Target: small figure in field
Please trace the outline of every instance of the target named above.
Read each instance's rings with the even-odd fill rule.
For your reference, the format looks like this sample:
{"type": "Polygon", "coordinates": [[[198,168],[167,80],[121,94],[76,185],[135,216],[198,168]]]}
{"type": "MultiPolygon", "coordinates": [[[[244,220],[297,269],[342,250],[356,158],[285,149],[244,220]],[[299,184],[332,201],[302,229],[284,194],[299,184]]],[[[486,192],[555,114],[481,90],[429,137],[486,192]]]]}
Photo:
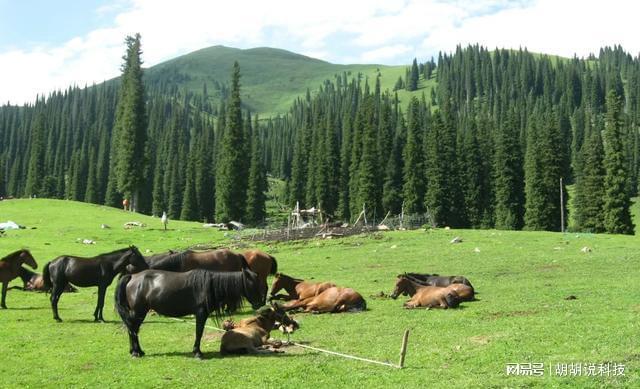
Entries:
{"type": "Polygon", "coordinates": [[[122,202],[124,212],[125,211],[127,211],[129,206],[129,200],[125,198],[122,202]]]}
{"type": "Polygon", "coordinates": [[[161,216],[161,221],[164,227],[165,232],[167,230],[168,218],[167,214],[163,210],[162,218],[161,216]]]}

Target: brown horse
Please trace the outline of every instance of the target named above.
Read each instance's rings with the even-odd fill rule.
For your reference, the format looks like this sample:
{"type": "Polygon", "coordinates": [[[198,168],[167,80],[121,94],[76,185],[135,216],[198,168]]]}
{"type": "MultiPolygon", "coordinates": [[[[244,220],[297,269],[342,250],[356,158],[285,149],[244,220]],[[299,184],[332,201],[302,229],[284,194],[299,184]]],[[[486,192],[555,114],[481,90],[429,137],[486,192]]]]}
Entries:
{"type": "MultiPolygon", "coordinates": [[[[51,289],[46,287],[42,275],[31,271],[26,268],[21,266],[19,270],[19,277],[23,280],[23,285],[22,290],[27,291],[49,292],[51,289]]],[[[69,284],[65,287],[64,292],[77,292],[77,289],[69,284]]]]}
{"type": "Polygon", "coordinates": [[[408,277],[421,284],[429,286],[436,286],[445,287],[451,284],[455,283],[459,283],[467,285],[473,287],[469,280],[463,276],[441,276],[437,274],[408,273],[403,274],[408,277]]]}
{"type": "Polygon", "coordinates": [[[245,260],[251,270],[257,274],[260,286],[263,290],[263,295],[266,296],[268,288],[267,283],[267,278],[269,274],[275,274],[277,270],[277,264],[276,259],[268,254],[258,250],[247,251],[244,255],[232,251],[227,249],[217,249],[219,250],[199,251],[188,250],[181,252],[170,252],[156,255],[145,258],[148,264],[150,269],[171,271],[178,272],[184,272],[196,269],[200,269],[223,272],[228,272],[241,271],[245,260]]]}
{"type": "Polygon", "coordinates": [[[406,309],[423,308],[441,308],[445,309],[450,308],[455,308],[459,305],[460,299],[457,293],[453,290],[446,288],[431,286],[425,286],[425,287],[418,289],[415,295],[403,305],[406,309]]]}
{"type": "Polygon", "coordinates": [[[277,274],[277,267],[278,269],[276,258],[260,250],[250,250],[244,252],[244,256],[251,270],[258,274],[260,284],[264,291],[265,296],[268,290],[267,279],[269,274],[273,275],[277,274]]]}
{"type": "Polygon", "coordinates": [[[325,290],[337,286],[333,283],[329,282],[309,282],[291,277],[281,273],[276,273],[274,282],[272,284],[270,300],[276,299],[293,300],[304,300],[318,295],[325,290]],[[277,295],[276,293],[282,289],[284,289],[289,295],[277,295]]]}
{"type": "MultiPolygon", "coordinates": [[[[395,299],[400,295],[413,296],[421,289],[427,286],[417,282],[412,278],[405,275],[399,275],[394,289],[390,296],[391,298],[395,299]]],[[[474,293],[474,289],[469,285],[458,283],[453,283],[446,287],[447,289],[456,291],[461,301],[471,301],[475,300],[474,293]]]]}
{"type": "Polygon", "coordinates": [[[302,308],[304,312],[319,313],[330,313],[349,312],[366,311],[366,302],[360,294],[351,288],[337,287],[332,287],[325,290],[316,296],[306,299],[294,300],[282,306],[287,310],[302,308]]]}
{"type": "Polygon", "coordinates": [[[300,327],[298,323],[287,315],[282,307],[273,304],[270,306],[265,306],[256,311],[257,316],[242,320],[238,324],[234,324],[226,326],[226,330],[221,339],[221,345],[220,350],[221,354],[240,353],[268,353],[277,351],[267,347],[273,343],[269,340],[270,333],[279,323],[285,326],[289,326],[294,330],[300,327]]]}
{"type": "Polygon", "coordinates": [[[37,264],[31,253],[27,250],[23,249],[14,252],[0,259],[0,282],[2,282],[2,292],[0,308],[6,309],[6,295],[9,282],[18,277],[21,266],[24,262],[35,270],[37,268],[37,264]]]}

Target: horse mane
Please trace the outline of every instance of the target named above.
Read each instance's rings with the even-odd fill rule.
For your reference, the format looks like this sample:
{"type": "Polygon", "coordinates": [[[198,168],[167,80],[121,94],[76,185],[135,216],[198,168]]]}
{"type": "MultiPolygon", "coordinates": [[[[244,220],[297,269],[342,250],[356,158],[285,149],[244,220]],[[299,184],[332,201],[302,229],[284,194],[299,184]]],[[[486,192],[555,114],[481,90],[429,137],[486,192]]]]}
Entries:
{"type": "Polygon", "coordinates": [[[245,285],[244,282],[244,274],[241,272],[217,272],[201,269],[197,269],[190,272],[190,280],[195,290],[202,292],[208,311],[215,313],[216,322],[222,315],[223,311],[234,312],[243,306],[242,302],[245,285]]]}
{"type": "Polygon", "coordinates": [[[132,247],[128,247],[119,249],[109,252],[98,255],[96,256],[104,256],[118,253],[123,252],[130,250],[133,250],[133,247],[136,247],[134,246],[132,247]]]}
{"type": "Polygon", "coordinates": [[[190,249],[185,251],[171,254],[161,259],[149,264],[150,268],[155,269],[160,269],[170,271],[181,271],[184,260],[186,256],[192,252],[190,249]]]}
{"type": "Polygon", "coordinates": [[[283,273],[279,273],[275,276],[283,277],[284,278],[288,278],[296,282],[304,282],[304,279],[300,279],[292,277],[283,273]]]}
{"type": "Polygon", "coordinates": [[[0,261],[11,260],[15,257],[17,256],[24,251],[28,251],[27,252],[29,251],[25,249],[20,249],[9,254],[4,257],[0,258],[0,261]]]}

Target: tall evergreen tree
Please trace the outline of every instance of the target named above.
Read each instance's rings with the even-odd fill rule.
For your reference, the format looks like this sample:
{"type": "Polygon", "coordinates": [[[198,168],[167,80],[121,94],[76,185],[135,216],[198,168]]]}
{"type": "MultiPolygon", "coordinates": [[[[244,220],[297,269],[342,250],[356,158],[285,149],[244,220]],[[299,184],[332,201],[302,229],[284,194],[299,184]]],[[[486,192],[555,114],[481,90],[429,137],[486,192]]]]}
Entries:
{"type": "Polygon", "coordinates": [[[127,49],[122,70],[120,93],[114,130],[117,137],[115,144],[115,165],[118,191],[124,194],[125,198],[131,199],[132,208],[136,210],[139,193],[144,183],[144,170],[146,161],[145,150],[147,135],[147,119],[145,103],[145,92],[142,77],[142,67],[140,34],[136,34],[134,37],[128,36],[126,40],[127,49]]]}
{"type": "Polygon", "coordinates": [[[240,67],[238,62],[234,62],[231,86],[231,93],[227,108],[227,117],[225,131],[222,140],[216,168],[216,221],[225,222],[242,220],[246,207],[246,189],[239,177],[246,176],[244,157],[244,135],[242,119],[240,92],[240,67]]]}
{"type": "Polygon", "coordinates": [[[625,157],[624,138],[621,100],[614,90],[610,90],[606,97],[606,113],[604,137],[604,148],[605,152],[604,163],[606,171],[605,180],[604,223],[605,229],[608,233],[633,234],[634,230],[634,225],[631,219],[630,209],[630,191],[628,179],[627,164],[625,157]]]}
{"type": "Polygon", "coordinates": [[[420,74],[416,59],[414,58],[408,78],[407,85],[407,90],[410,91],[414,91],[418,89],[419,74],[420,74]]]}
{"type": "Polygon", "coordinates": [[[404,164],[403,171],[404,180],[403,189],[404,209],[407,214],[423,212],[424,208],[425,179],[424,170],[424,157],[423,148],[424,124],[421,116],[420,103],[414,96],[409,105],[408,112],[407,135],[403,153],[404,164]]]}
{"type": "Polygon", "coordinates": [[[495,228],[512,230],[522,228],[523,223],[524,189],[522,184],[523,180],[522,153],[519,142],[519,132],[514,112],[510,112],[507,118],[499,130],[496,141],[496,147],[494,159],[494,182],[495,204],[495,228]]]}
{"type": "Polygon", "coordinates": [[[252,135],[253,139],[251,143],[252,149],[250,155],[250,165],[248,177],[247,199],[246,220],[247,223],[256,224],[262,223],[266,217],[266,192],[268,188],[267,178],[265,168],[263,161],[262,146],[257,128],[258,128],[256,115],[256,123],[252,135]]]}
{"type": "Polygon", "coordinates": [[[585,142],[581,150],[581,165],[582,169],[577,176],[575,188],[575,196],[573,201],[575,213],[574,219],[578,230],[596,233],[604,232],[604,213],[603,213],[605,194],[605,177],[606,171],[603,163],[604,157],[604,149],[599,131],[593,131],[589,138],[585,142]]]}
{"type": "Polygon", "coordinates": [[[40,113],[36,119],[32,130],[31,147],[26,181],[25,192],[28,196],[36,195],[40,195],[42,187],[42,181],[44,177],[44,146],[45,118],[43,113],[40,113]]]}

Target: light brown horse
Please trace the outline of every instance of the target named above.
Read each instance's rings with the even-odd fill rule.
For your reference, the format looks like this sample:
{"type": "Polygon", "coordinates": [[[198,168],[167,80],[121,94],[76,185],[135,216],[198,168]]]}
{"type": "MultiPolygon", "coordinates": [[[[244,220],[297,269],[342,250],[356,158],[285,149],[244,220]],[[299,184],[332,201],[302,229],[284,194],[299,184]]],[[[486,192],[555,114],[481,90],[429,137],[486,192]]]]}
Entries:
{"type": "Polygon", "coordinates": [[[291,310],[301,308],[308,313],[327,313],[354,312],[366,310],[366,302],[360,294],[351,288],[347,288],[334,286],[326,289],[316,296],[292,301],[284,305],[285,310],[291,310]]]}
{"type": "Polygon", "coordinates": [[[459,305],[460,299],[457,293],[453,290],[446,288],[431,286],[425,286],[425,287],[418,289],[415,295],[403,305],[406,309],[423,308],[441,308],[445,309],[450,308],[455,308],[459,305]]]}
{"type": "Polygon", "coordinates": [[[37,264],[31,253],[27,250],[23,249],[14,252],[0,259],[0,282],[2,282],[2,292],[0,308],[6,309],[6,298],[7,288],[10,281],[19,276],[19,270],[22,264],[24,263],[36,270],[37,264]]]}
{"type": "MultiPolygon", "coordinates": [[[[410,296],[410,297],[415,295],[417,291],[427,286],[417,282],[412,278],[403,274],[398,276],[394,290],[389,297],[395,299],[400,295],[410,296]]],[[[454,283],[442,288],[455,291],[458,295],[461,301],[471,301],[475,300],[474,291],[473,287],[465,284],[458,283],[454,283]]]]}
{"type": "MultiPolygon", "coordinates": [[[[46,287],[44,281],[43,276],[29,270],[22,266],[19,269],[19,277],[23,280],[23,285],[22,290],[27,291],[48,292],[52,289],[46,287]]],[[[67,284],[63,292],[77,292],[77,289],[72,286],[71,284],[67,284]]],[[[14,287],[19,289],[19,287],[14,287]]]]}
{"type": "Polygon", "coordinates": [[[294,330],[299,327],[298,323],[289,317],[281,307],[272,304],[271,306],[265,306],[257,310],[257,316],[242,320],[237,324],[230,323],[225,326],[226,332],[222,335],[220,350],[221,354],[225,354],[264,353],[277,352],[276,350],[267,348],[273,343],[270,340],[270,332],[279,324],[290,327],[294,330]]]}
{"type": "Polygon", "coordinates": [[[304,300],[318,295],[325,290],[337,286],[333,283],[329,282],[310,282],[294,278],[281,273],[276,273],[275,278],[272,284],[270,300],[276,299],[293,300],[304,300]],[[288,295],[276,295],[281,289],[285,289],[288,295]]]}
{"type": "Polygon", "coordinates": [[[267,280],[268,274],[276,275],[278,266],[276,258],[260,250],[250,250],[244,252],[244,256],[252,271],[258,274],[258,278],[261,286],[264,290],[264,294],[266,295],[268,290],[267,280]]]}

